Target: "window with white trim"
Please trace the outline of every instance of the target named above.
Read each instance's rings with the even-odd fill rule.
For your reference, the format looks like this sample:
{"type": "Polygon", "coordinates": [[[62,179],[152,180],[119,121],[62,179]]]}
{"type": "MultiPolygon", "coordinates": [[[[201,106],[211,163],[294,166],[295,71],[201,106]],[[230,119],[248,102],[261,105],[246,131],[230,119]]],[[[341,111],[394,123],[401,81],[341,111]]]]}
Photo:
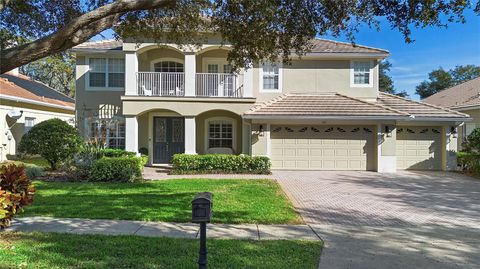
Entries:
{"type": "Polygon", "coordinates": [[[279,85],[280,77],[280,73],[279,66],[275,64],[269,63],[263,63],[262,68],[262,82],[263,86],[262,89],[267,91],[269,90],[276,91],[280,89],[279,85]]]}
{"type": "Polygon", "coordinates": [[[118,58],[89,58],[89,86],[93,88],[106,88],[123,88],[125,84],[125,63],[124,59],[118,58]]]}
{"type": "Polygon", "coordinates": [[[100,140],[106,147],[110,148],[114,148],[125,149],[125,122],[121,121],[122,122],[110,122],[107,120],[103,120],[101,121],[97,121],[91,122],[90,127],[90,138],[100,140]]]}
{"type": "Polygon", "coordinates": [[[36,118],[30,117],[25,117],[24,130],[26,134],[35,124],[36,118]]]}
{"type": "Polygon", "coordinates": [[[208,127],[208,148],[229,148],[233,149],[233,125],[232,121],[224,120],[215,120],[209,122],[208,127]]]}
{"type": "Polygon", "coordinates": [[[369,61],[353,61],[352,66],[352,84],[355,86],[370,86],[372,82],[371,80],[372,78],[371,62],[369,61]]]}

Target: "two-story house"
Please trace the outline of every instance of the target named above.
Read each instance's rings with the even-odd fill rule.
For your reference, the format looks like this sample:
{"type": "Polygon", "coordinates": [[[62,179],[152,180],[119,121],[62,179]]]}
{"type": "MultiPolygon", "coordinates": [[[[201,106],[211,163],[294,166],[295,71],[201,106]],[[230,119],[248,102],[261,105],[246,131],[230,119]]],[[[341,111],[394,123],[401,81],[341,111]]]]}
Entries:
{"type": "Polygon", "coordinates": [[[87,138],[102,132],[106,133],[109,146],[126,148],[127,150],[148,154],[150,165],[167,164],[175,153],[200,154],[214,153],[263,155],[271,157],[273,169],[362,170],[393,172],[399,169],[446,170],[455,167],[457,127],[468,118],[466,114],[378,92],[378,62],[390,55],[386,50],[320,39],[312,40],[312,50],[300,58],[294,55],[290,64],[260,62],[235,74],[227,61],[228,45],[222,45],[218,38],[213,37],[200,47],[180,47],[171,44],[135,43],[112,41],[87,42],[72,49],[76,56],[76,112],[78,127],[87,138]]]}

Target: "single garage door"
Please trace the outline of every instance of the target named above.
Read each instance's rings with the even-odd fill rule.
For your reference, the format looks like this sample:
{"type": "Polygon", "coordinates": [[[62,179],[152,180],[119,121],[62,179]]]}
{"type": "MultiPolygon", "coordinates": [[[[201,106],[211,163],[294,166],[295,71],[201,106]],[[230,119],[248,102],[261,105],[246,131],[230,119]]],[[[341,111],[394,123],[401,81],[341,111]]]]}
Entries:
{"type": "Polygon", "coordinates": [[[397,169],[428,170],[441,170],[441,158],[442,153],[441,146],[441,127],[397,127],[397,139],[396,143],[397,165],[397,169]]]}
{"type": "Polygon", "coordinates": [[[374,127],[356,126],[288,126],[278,125],[271,127],[271,154],[272,168],[277,169],[348,170],[374,170],[374,127]]]}

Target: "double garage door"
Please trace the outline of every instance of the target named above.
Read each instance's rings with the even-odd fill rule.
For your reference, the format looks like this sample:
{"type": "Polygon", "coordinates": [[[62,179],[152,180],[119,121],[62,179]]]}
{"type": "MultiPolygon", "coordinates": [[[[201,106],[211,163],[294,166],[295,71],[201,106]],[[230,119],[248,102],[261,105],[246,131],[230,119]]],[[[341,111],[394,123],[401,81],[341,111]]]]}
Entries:
{"type": "Polygon", "coordinates": [[[307,169],[330,170],[375,170],[374,134],[375,128],[368,126],[295,126],[271,125],[271,155],[272,167],[278,169],[307,169]]]}
{"type": "MultiPolygon", "coordinates": [[[[375,126],[327,126],[271,125],[271,160],[273,169],[301,169],[324,170],[376,170],[376,155],[375,126]]],[[[397,127],[396,153],[398,169],[429,170],[441,170],[441,129],[434,127],[403,127],[397,127]]]]}

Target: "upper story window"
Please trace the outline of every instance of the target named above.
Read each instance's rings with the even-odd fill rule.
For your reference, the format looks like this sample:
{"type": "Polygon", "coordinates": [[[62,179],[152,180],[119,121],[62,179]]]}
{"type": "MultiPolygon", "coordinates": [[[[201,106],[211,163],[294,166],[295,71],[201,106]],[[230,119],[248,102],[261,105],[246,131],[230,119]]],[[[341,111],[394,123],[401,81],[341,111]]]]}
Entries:
{"type": "Polygon", "coordinates": [[[35,124],[36,119],[32,117],[25,117],[25,124],[24,122],[25,133],[27,133],[35,124]]]}
{"type": "Polygon", "coordinates": [[[266,92],[276,92],[281,91],[281,85],[282,81],[281,74],[281,69],[279,65],[278,64],[270,63],[263,63],[260,70],[260,79],[261,77],[260,86],[260,90],[266,92]]]}
{"type": "Polygon", "coordinates": [[[125,64],[124,59],[118,58],[89,58],[89,87],[94,88],[123,88],[125,84],[125,64]]]}
{"type": "Polygon", "coordinates": [[[351,86],[354,87],[372,87],[373,83],[372,61],[352,61],[351,64],[351,86]]]}
{"type": "Polygon", "coordinates": [[[161,61],[154,64],[154,72],[184,72],[184,67],[183,63],[172,61],[161,61]]]}

